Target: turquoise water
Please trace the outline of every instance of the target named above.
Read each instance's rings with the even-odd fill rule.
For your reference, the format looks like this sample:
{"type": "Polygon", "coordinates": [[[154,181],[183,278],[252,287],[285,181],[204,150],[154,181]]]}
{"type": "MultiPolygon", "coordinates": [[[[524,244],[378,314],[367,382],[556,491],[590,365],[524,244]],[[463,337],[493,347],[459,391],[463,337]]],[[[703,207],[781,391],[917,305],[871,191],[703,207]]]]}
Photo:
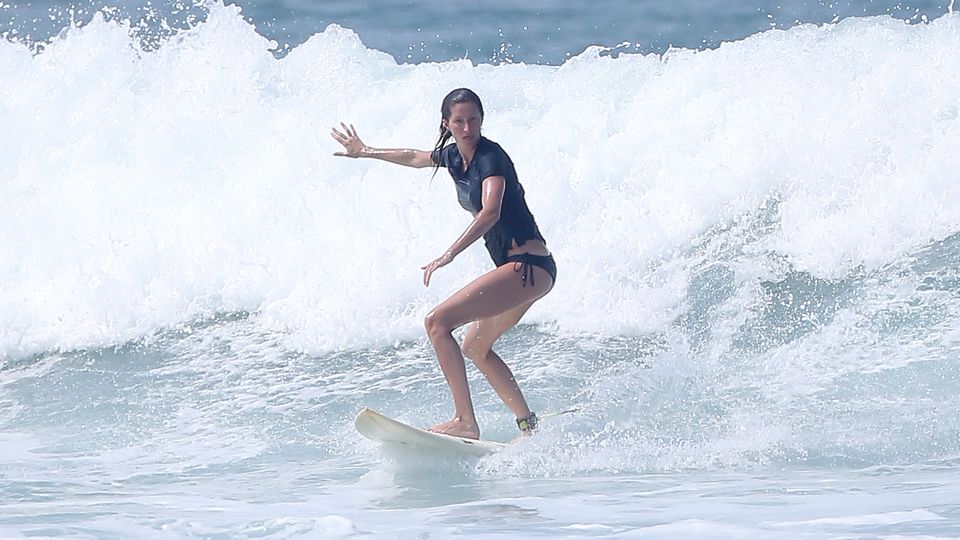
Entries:
{"type": "MultiPolygon", "coordinates": [[[[166,19],[167,29],[103,15],[39,41],[9,35],[0,45],[0,197],[7,211],[0,223],[0,538],[258,538],[323,537],[950,538],[960,534],[960,161],[955,150],[960,139],[960,18],[935,5],[787,5],[771,15],[741,2],[726,9],[735,31],[706,9],[651,15],[661,37],[633,32],[633,16],[607,23],[547,7],[526,26],[543,30],[564,17],[584,32],[541,33],[511,45],[512,56],[493,57],[502,41],[464,38],[476,55],[446,37],[407,59],[411,35],[375,27],[410,25],[403,19],[331,2],[331,16],[295,6],[188,6],[197,20],[166,19]],[[430,308],[490,266],[482,246],[473,246],[422,287],[420,268],[459,235],[468,222],[445,176],[337,157],[328,126],[350,121],[370,145],[428,148],[433,144],[440,98],[460,84],[476,89],[486,104],[485,134],[509,151],[559,267],[558,286],[497,344],[538,412],[580,407],[497,455],[469,461],[380,447],[356,434],[351,419],[365,405],[419,426],[446,420],[453,406],[421,324],[430,308]],[[317,27],[288,26],[289,41],[275,40],[288,12],[317,27]],[[808,24],[794,23],[801,8],[824,15],[808,24]],[[614,24],[629,35],[589,33],[614,24]],[[690,25],[667,33],[673,17],[690,25]]],[[[484,437],[505,442],[517,436],[512,417],[475,370],[468,370],[484,437]]],[[[4,6],[0,13],[42,18],[47,5],[4,6]]],[[[383,5],[400,12],[433,9],[417,4],[383,5]]],[[[646,3],[633,9],[664,13],[663,4],[646,3]]]]}

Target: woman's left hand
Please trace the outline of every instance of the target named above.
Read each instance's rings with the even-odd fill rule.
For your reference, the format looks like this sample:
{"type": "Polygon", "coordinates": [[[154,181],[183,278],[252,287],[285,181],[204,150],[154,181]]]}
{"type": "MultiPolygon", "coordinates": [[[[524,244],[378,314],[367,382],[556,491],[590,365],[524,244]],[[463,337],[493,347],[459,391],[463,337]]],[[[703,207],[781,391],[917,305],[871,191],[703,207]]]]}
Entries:
{"type": "Polygon", "coordinates": [[[434,260],[422,268],[424,271],[423,281],[425,286],[429,286],[430,279],[433,272],[437,269],[450,263],[454,257],[450,252],[445,252],[442,256],[434,260]]]}

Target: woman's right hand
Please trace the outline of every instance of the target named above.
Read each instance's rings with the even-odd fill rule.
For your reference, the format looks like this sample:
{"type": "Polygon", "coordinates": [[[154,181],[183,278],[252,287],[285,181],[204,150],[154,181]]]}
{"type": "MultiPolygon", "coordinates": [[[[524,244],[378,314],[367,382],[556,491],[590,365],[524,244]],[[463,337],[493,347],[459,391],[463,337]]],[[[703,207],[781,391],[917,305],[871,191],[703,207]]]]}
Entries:
{"type": "Polygon", "coordinates": [[[353,125],[348,126],[342,122],[341,125],[344,131],[342,132],[333,127],[331,131],[331,136],[340,143],[344,147],[345,151],[333,153],[336,156],[341,156],[353,158],[357,158],[363,156],[368,148],[359,138],[353,125]]]}

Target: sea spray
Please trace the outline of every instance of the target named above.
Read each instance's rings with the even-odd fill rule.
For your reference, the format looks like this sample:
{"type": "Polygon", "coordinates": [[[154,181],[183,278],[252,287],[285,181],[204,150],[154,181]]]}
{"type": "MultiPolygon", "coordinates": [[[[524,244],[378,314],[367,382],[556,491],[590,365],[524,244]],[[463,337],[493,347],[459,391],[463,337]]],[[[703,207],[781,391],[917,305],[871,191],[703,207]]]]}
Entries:
{"type": "Polygon", "coordinates": [[[2,195],[10,210],[3,226],[1,354],[8,359],[44,351],[123,343],[193,319],[241,310],[254,313],[266,331],[282,332],[304,352],[374,346],[417,337],[424,312],[490,264],[480,248],[468,250],[426,290],[419,285],[419,268],[461,232],[470,218],[456,206],[447,178],[422,171],[336,157],[327,127],[350,121],[369,145],[430,148],[436,127],[439,98],[451,87],[471,86],[484,98],[488,111],[483,133],[502,144],[516,161],[529,202],[560,265],[558,287],[528,315],[531,322],[554,322],[558,332],[615,334],[657,329],[680,314],[697,261],[684,255],[686,246],[712,228],[725,227],[775,201],[773,224],[734,273],[736,287],[758,277],[775,280],[794,270],[827,280],[883,266],[921,246],[954,233],[960,223],[960,192],[955,142],[960,134],[960,115],[953,89],[960,84],[960,64],[951,53],[960,41],[957,19],[952,14],[917,26],[886,17],[844,20],[840,24],[773,30],[713,50],[607,57],[592,48],[561,66],[475,65],[466,61],[405,65],[365,47],[354,32],[333,25],[279,60],[235,7],[214,5],[205,21],[150,51],[139,50],[122,24],[101,19],[62,34],[37,56],[16,43],[0,42],[3,76],[2,195]]]}

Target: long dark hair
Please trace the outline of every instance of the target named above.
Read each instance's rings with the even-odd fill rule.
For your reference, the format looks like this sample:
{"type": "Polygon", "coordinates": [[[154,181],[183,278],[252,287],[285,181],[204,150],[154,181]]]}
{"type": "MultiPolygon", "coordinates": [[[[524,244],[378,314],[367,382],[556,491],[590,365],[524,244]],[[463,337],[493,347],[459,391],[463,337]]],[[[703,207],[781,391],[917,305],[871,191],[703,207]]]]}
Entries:
{"type": "MultiPolygon", "coordinates": [[[[441,107],[441,115],[442,119],[439,129],[440,134],[434,149],[434,153],[443,148],[451,137],[452,133],[444,125],[443,120],[450,120],[452,105],[464,103],[474,103],[479,111],[482,121],[484,114],[483,106],[479,97],[475,92],[467,88],[459,88],[452,91],[443,99],[441,107]]],[[[434,176],[439,168],[439,163],[435,163],[434,168],[434,176]]]]}

